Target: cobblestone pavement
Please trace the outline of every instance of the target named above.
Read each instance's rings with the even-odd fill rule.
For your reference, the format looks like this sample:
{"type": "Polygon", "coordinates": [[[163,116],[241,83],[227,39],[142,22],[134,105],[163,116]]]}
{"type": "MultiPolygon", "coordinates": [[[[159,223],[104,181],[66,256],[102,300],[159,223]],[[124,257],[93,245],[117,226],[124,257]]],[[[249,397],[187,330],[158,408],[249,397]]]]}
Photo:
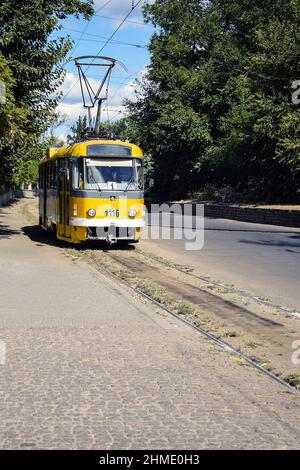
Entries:
{"type": "Polygon", "coordinates": [[[64,256],[62,249],[42,243],[35,228],[24,229],[32,238],[26,237],[20,228],[27,223],[11,209],[2,209],[0,215],[0,338],[6,342],[6,364],[0,366],[0,447],[28,449],[46,448],[65,449],[118,448],[177,448],[300,448],[299,399],[247,366],[243,365],[197,333],[131,295],[126,289],[85,265],[64,256]]]}

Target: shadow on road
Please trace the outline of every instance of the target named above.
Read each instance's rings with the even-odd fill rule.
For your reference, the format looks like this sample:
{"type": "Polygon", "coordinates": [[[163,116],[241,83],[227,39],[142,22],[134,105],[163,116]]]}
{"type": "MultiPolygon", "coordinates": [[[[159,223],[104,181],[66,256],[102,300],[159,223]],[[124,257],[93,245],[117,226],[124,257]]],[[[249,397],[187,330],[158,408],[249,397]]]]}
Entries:
{"type": "Polygon", "coordinates": [[[0,240],[9,238],[14,235],[19,235],[21,232],[18,230],[11,229],[10,227],[6,225],[0,224],[0,240]]]}
{"type": "Polygon", "coordinates": [[[272,240],[239,240],[239,243],[254,245],[266,246],[282,248],[286,250],[287,251],[293,251],[294,253],[298,253],[298,251],[291,250],[291,248],[299,248],[300,250],[300,243],[296,243],[298,242],[291,239],[296,239],[296,240],[300,239],[300,234],[296,234],[288,236],[288,240],[282,240],[278,241],[272,240]]]}
{"type": "MultiPolygon", "coordinates": [[[[18,235],[22,232],[20,230],[16,230],[5,224],[4,225],[0,219],[0,240],[5,239],[7,239],[14,235],[18,235]]],[[[1,208],[0,213],[0,217],[4,217],[5,213],[1,208]]]]}
{"type": "Polygon", "coordinates": [[[31,226],[26,226],[22,227],[22,230],[26,236],[27,236],[38,245],[47,245],[59,247],[68,247],[69,245],[65,242],[56,239],[53,233],[47,232],[42,229],[39,225],[33,225],[31,226]]]}
{"type": "Polygon", "coordinates": [[[135,246],[130,244],[120,242],[110,246],[104,241],[88,241],[81,244],[73,244],[56,239],[54,233],[44,231],[39,225],[33,225],[31,226],[26,226],[22,227],[23,233],[39,246],[47,245],[52,246],[63,248],[71,248],[79,250],[95,250],[110,251],[127,250],[125,251],[135,250],[135,246]]]}

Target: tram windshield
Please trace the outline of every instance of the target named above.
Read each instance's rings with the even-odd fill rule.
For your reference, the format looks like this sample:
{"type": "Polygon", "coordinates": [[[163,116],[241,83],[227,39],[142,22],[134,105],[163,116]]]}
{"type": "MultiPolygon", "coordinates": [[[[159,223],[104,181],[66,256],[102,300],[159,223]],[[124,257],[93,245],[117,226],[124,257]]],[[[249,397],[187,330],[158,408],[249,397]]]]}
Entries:
{"type": "MultiPolygon", "coordinates": [[[[127,191],[143,189],[142,165],[137,159],[119,159],[115,158],[111,159],[107,158],[87,158],[85,161],[85,179],[82,178],[82,186],[88,190],[125,190],[127,191]]],[[[76,168],[74,174],[76,180],[80,178],[79,174],[76,175],[76,168]]],[[[77,165],[77,167],[77,173],[81,171],[77,165]]]]}

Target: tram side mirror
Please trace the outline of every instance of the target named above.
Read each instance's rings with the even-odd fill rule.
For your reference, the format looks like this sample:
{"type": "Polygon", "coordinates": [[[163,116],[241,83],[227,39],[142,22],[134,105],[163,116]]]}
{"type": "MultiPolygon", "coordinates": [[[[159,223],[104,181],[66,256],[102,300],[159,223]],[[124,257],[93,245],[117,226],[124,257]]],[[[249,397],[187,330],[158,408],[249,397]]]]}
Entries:
{"type": "Polygon", "coordinates": [[[150,178],[148,184],[147,188],[144,190],[146,191],[150,190],[154,185],[154,179],[152,178],[150,178]]]}

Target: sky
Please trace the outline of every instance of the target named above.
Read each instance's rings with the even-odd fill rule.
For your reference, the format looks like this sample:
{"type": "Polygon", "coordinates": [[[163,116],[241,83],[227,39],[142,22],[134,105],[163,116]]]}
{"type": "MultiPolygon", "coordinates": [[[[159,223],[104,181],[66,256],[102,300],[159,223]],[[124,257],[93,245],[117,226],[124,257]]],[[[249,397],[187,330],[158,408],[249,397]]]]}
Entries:
{"type": "MultiPolygon", "coordinates": [[[[102,113],[103,121],[108,118],[112,121],[116,120],[123,116],[124,109],[122,102],[124,98],[134,99],[134,80],[141,77],[150,61],[147,45],[154,30],[153,25],[143,23],[142,7],[144,0],[140,4],[135,8],[113,38],[111,42],[104,47],[100,54],[106,56],[112,57],[123,63],[127,67],[127,72],[120,66],[116,65],[112,73],[108,96],[108,100],[103,103],[102,113]]],[[[62,29],[52,34],[53,38],[70,36],[75,43],[69,54],[69,58],[87,55],[98,55],[107,40],[120,24],[132,7],[132,0],[94,0],[95,14],[90,21],[70,17],[61,23],[62,29]]],[[[55,136],[64,139],[79,116],[87,113],[82,106],[82,100],[78,72],[73,60],[71,60],[65,64],[66,74],[65,80],[61,90],[64,95],[58,107],[58,111],[66,116],[67,121],[55,130],[55,136]]],[[[94,90],[100,83],[100,79],[103,74],[103,68],[90,66],[86,72],[94,90]]],[[[134,0],[134,4],[138,4],[138,0],[134,0]]],[[[154,0],[148,0],[149,4],[154,0]]]]}

